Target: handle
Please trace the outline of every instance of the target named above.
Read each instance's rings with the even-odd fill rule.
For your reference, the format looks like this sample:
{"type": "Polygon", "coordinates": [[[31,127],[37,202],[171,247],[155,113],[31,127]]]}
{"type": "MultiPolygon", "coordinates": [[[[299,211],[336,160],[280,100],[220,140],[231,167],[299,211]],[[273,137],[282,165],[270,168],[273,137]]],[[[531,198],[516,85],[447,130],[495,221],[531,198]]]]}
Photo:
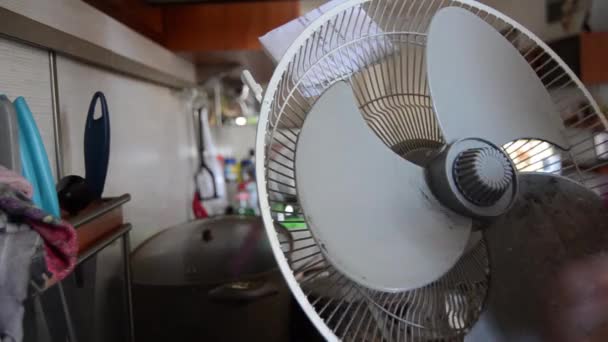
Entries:
{"type": "Polygon", "coordinates": [[[87,121],[92,119],[95,120],[94,118],[94,114],[97,103],[97,101],[100,101],[101,105],[101,110],[102,114],[100,118],[101,120],[104,116],[108,115],[108,109],[107,102],[105,96],[102,91],[99,91],[95,92],[92,98],[89,106],[88,113],[87,121]]]}
{"type": "Polygon", "coordinates": [[[195,175],[195,182],[197,189],[196,189],[200,196],[202,200],[209,200],[218,198],[217,187],[215,174],[213,172],[208,166],[205,161],[205,149],[204,134],[209,134],[209,132],[204,132],[206,131],[205,126],[203,123],[207,118],[206,114],[203,114],[203,108],[198,109],[199,118],[199,143],[200,157],[201,167],[200,171],[207,171],[211,178],[213,189],[213,193],[212,197],[202,197],[201,192],[202,189],[198,189],[198,182],[197,175],[195,175]]]}
{"type": "Polygon", "coordinates": [[[216,199],[219,197],[217,191],[216,179],[214,174],[210,168],[203,161],[201,164],[201,171],[205,171],[210,175],[212,183],[213,191],[213,195],[210,197],[201,197],[201,200],[207,200],[216,199]]]}
{"type": "Polygon", "coordinates": [[[97,91],[91,100],[87,115],[84,140],[85,158],[85,178],[96,198],[100,198],[103,192],[107,173],[110,149],[110,121],[108,107],[105,96],[102,92],[97,91]],[[101,117],[97,119],[94,118],[96,106],[99,101],[101,108],[101,117]]]}
{"type": "Polygon", "coordinates": [[[279,292],[275,284],[265,280],[260,281],[239,281],[221,285],[215,288],[211,289],[208,293],[209,298],[217,301],[237,303],[249,303],[259,299],[275,295],[279,292]]]}

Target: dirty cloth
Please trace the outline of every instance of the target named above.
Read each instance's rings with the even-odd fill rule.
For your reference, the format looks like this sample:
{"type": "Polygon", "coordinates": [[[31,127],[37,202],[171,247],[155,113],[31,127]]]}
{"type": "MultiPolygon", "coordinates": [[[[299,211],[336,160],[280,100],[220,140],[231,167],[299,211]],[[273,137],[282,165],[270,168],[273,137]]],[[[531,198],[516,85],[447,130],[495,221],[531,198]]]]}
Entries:
{"type": "Polygon", "coordinates": [[[0,183],[0,342],[20,342],[23,336],[22,323],[24,311],[22,304],[27,296],[28,283],[32,281],[33,285],[40,290],[65,278],[74,269],[77,259],[77,243],[75,230],[72,226],[35,207],[25,193],[6,184],[0,183]],[[36,251],[40,250],[41,240],[43,244],[45,266],[31,260],[37,260],[36,251]]]}
{"type": "Polygon", "coordinates": [[[33,189],[30,183],[24,178],[19,174],[15,172],[0,165],[0,184],[4,184],[7,185],[13,189],[19,191],[25,195],[26,197],[31,199],[33,195],[33,189]]]}

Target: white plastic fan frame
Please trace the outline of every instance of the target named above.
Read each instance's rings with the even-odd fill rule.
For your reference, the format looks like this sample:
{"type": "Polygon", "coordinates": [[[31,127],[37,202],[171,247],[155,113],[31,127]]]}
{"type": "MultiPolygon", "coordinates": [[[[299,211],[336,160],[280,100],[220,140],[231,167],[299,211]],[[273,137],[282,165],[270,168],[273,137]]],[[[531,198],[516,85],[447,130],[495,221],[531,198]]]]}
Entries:
{"type": "MultiPolygon", "coordinates": [[[[265,176],[266,172],[265,162],[267,158],[266,142],[271,106],[280,82],[292,59],[298,52],[302,44],[329,19],[350,8],[377,0],[347,0],[326,12],[307,27],[290,46],[277,66],[267,87],[262,101],[256,139],[256,169],[259,200],[262,216],[270,243],[278,265],[291,291],[301,307],[323,337],[329,341],[338,341],[339,339],[331,329],[324,322],[308,299],[295,277],[281,248],[279,238],[276,232],[268,198],[267,184],[265,176]]],[[[509,17],[490,7],[472,0],[452,0],[443,2],[473,8],[487,13],[505,22],[525,35],[546,53],[569,77],[583,94],[592,110],[598,115],[604,127],[608,127],[608,121],[602,116],[599,107],[589,92],[570,68],[541,40],[529,30],[509,17]]]]}

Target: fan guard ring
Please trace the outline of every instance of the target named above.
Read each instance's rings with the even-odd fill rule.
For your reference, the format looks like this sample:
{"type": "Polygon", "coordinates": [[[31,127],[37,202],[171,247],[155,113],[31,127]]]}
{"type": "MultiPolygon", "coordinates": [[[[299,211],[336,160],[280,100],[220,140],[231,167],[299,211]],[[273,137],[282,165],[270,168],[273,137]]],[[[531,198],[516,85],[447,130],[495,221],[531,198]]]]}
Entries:
{"type": "MultiPolygon", "coordinates": [[[[431,16],[442,7],[457,6],[471,11],[493,26],[515,45],[522,47],[521,52],[535,69],[545,85],[573,91],[552,94],[562,116],[578,118],[570,121],[569,127],[589,127],[588,122],[595,122],[591,129],[602,131],[607,124],[597,105],[570,69],[536,37],[512,20],[488,7],[469,0],[350,0],[334,8],[315,21],[292,45],[278,66],[268,87],[263,101],[256,143],[258,184],[263,218],[280,267],[295,296],[324,337],[328,339],[369,340],[374,336],[392,340],[417,340],[421,338],[452,340],[460,340],[474,322],[481,309],[487,288],[489,267],[485,242],[480,242],[462,258],[474,260],[480,280],[469,286],[477,292],[475,309],[447,329],[431,324],[418,312],[416,321],[402,316],[406,303],[398,299],[409,298],[420,306],[423,289],[435,289],[443,279],[424,288],[399,294],[380,293],[362,287],[341,275],[326,262],[304,220],[297,217],[303,213],[298,204],[294,167],[298,129],[304,121],[306,114],[321,93],[338,80],[349,79],[368,125],[393,150],[408,159],[420,148],[432,149],[445,144],[433,111],[424,69],[424,45],[431,16]],[[287,222],[298,227],[291,229],[293,245],[279,243],[274,226],[282,226],[287,222]],[[365,16],[372,17],[377,26],[366,26],[354,31],[345,29],[363,21],[365,16]],[[393,76],[396,71],[413,76],[405,82],[393,76]],[[407,124],[413,116],[423,130],[417,131],[407,124]],[[325,281],[325,293],[312,285],[321,279],[325,281]],[[407,60],[397,55],[405,45],[409,50],[407,60]],[[365,86],[372,81],[378,86],[374,89],[365,86]],[[322,68],[333,63],[339,67],[322,68]]],[[[585,136],[574,134],[569,137],[572,149],[567,154],[552,148],[534,163],[523,163],[535,157],[524,155],[535,153],[540,143],[532,139],[515,141],[502,147],[510,154],[519,171],[544,171],[544,161],[559,157],[559,167],[550,170],[579,181],[588,182],[583,168],[577,167],[584,154],[576,149],[580,142],[588,140],[585,136]]],[[[455,295],[451,301],[457,306],[463,299],[455,295]]]]}

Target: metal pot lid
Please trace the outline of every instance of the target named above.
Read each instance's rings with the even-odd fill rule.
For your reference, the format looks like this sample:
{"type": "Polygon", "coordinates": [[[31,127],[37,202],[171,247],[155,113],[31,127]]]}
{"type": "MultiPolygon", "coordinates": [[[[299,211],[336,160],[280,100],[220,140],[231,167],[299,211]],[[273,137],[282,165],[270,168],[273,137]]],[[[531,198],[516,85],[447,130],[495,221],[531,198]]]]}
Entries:
{"type": "Polygon", "coordinates": [[[251,278],[276,269],[276,265],[271,248],[266,236],[262,220],[258,218],[249,217],[228,216],[219,218],[193,221],[169,228],[145,241],[132,255],[133,282],[140,285],[177,286],[200,284],[215,284],[251,278]]]}

